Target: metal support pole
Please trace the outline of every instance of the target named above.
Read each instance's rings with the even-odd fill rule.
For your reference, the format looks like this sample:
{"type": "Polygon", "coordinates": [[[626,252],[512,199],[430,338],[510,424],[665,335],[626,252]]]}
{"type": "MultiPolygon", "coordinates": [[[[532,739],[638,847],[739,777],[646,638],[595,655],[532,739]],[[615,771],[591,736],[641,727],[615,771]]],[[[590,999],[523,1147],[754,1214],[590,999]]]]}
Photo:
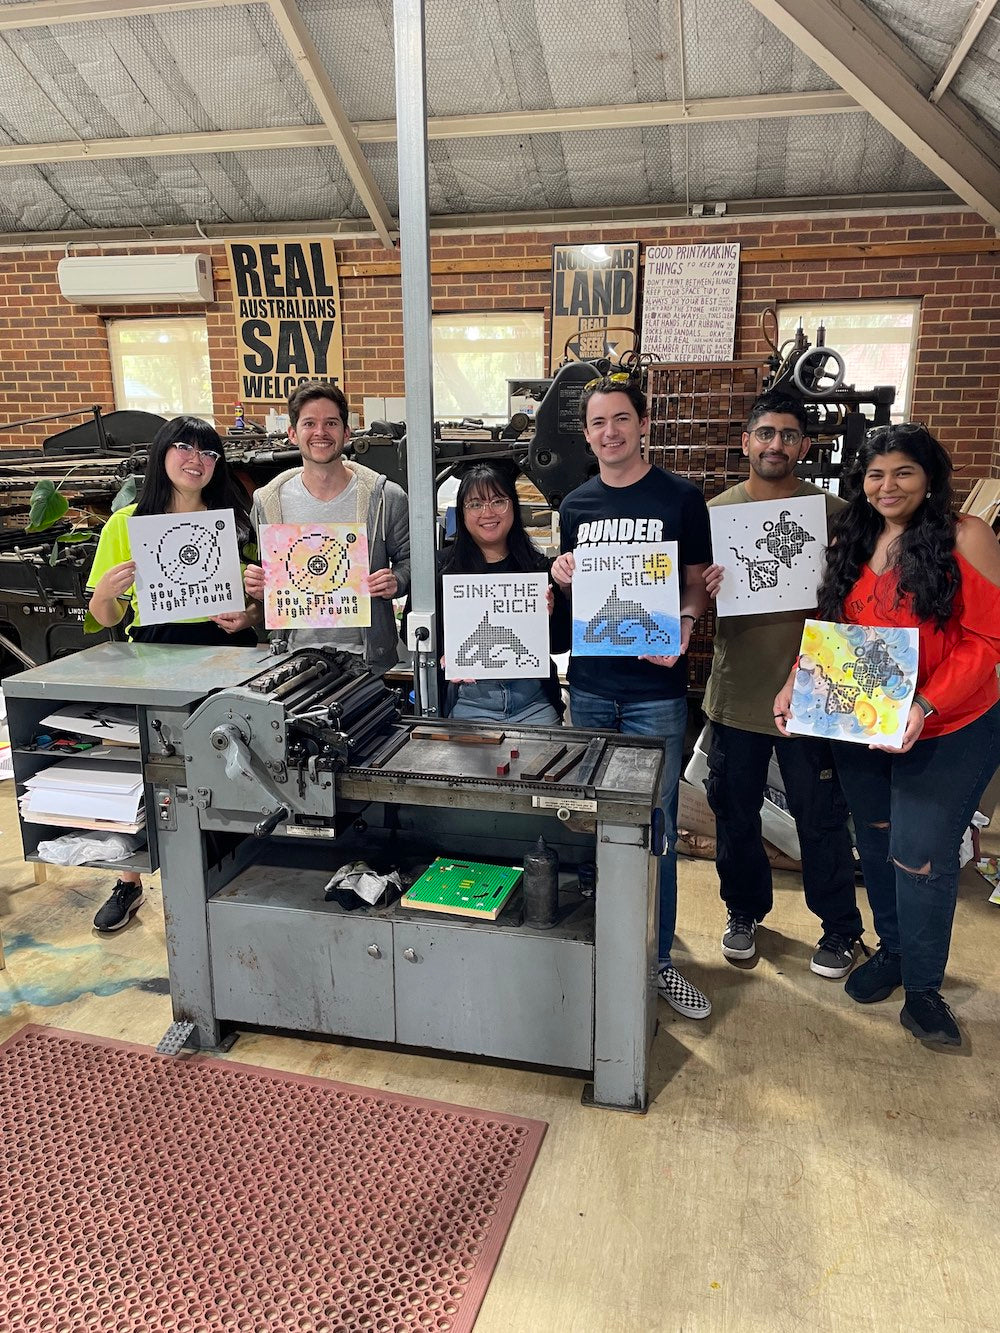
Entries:
{"type": "Polygon", "coordinates": [[[429,220],[428,216],[424,14],[422,0],[394,0],[395,71],[402,303],[407,434],[406,439],[411,561],[411,613],[407,640],[414,651],[414,685],[419,711],[424,715],[438,714],[437,643],[435,600],[435,540],[437,505],[434,469],[429,220]]]}

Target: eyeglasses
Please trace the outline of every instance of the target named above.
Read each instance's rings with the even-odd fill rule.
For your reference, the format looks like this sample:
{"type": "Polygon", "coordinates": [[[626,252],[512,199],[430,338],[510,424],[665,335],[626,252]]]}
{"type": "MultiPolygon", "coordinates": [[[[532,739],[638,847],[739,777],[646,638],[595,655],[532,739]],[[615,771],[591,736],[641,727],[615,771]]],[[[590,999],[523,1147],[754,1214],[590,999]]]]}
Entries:
{"type": "Polygon", "coordinates": [[[629,372],[616,372],[605,376],[597,377],[587,382],[584,386],[584,392],[587,392],[603,384],[622,384],[632,382],[634,377],[629,372]]]}
{"type": "Polygon", "coordinates": [[[222,456],[220,451],[212,449],[201,449],[194,445],[185,441],[175,441],[173,447],[183,454],[189,456],[197,455],[207,463],[216,464],[222,456]]]}
{"type": "Polygon", "coordinates": [[[510,505],[509,497],[499,497],[488,500],[474,500],[465,502],[463,506],[466,512],[478,515],[485,511],[500,514],[506,513],[510,505]]]}
{"type": "Polygon", "coordinates": [[[788,447],[794,447],[800,444],[804,438],[802,432],[793,428],[783,429],[779,432],[774,426],[763,426],[754,428],[751,433],[763,444],[767,444],[774,440],[775,436],[780,434],[781,443],[788,447]]]}

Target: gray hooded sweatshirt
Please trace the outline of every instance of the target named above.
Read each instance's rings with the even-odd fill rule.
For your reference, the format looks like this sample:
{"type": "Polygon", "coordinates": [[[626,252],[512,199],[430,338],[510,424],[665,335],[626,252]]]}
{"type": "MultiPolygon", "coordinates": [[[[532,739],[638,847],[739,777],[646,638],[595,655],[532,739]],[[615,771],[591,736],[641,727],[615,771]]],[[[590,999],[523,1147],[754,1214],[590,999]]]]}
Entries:
{"type": "MultiPolygon", "coordinates": [[[[398,582],[397,597],[405,597],[410,587],[410,563],[407,498],[401,487],[381,474],[352,460],[344,460],[344,465],[356,479],[358,490],[358,514],[365,512],[365,500],[367,496],[367,529],[370,569],[375,570],[391,568],[398,582]]],[[[398,635],[391,599],[371,598],[372,625],[362,631],[365,664],[375,673],[382,674],[396,664],[398,635]]],[[[257,533],[264,524],[288,522],[282,515],[281,490],[286,483],[300,474],[301,469],[295,468],[281,473],[256,491],[253,498],[252,521],[257,533]]]]}

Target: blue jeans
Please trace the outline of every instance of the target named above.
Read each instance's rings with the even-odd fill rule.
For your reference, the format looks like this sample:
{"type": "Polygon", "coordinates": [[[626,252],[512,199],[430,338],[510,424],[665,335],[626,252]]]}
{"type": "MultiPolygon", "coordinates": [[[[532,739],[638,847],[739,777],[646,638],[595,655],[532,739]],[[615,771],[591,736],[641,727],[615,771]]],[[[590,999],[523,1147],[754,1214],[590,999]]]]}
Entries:
{"type": "Polygon", "coordinates": [[[900,955],[904,988],[909,991],[940,990],[947,961],[957,894],[960,844],[977,804],[1000,762],[1000,702],[982,716],[955,732],[919,741],[907,754],[891,754],[844,742],[833,742],[836,767],[855,822],[855,836],[874,920],[881,944],[887,951],[900,955]]]}
{"type": "Polygon", "coordinates": [[[676,923],[677,895],[676,852],[678,792],[687,719],[687,703],[686,698],[627,702],[600,697],[570,686],[570,709],[573,725],[578,728],[615,731],[625,735],[661,737],[664,741],[664,763],[662,772],[661,801],[665,815],[667,847],[661,858],[659,884],[659,961],[661,967],[670,964],[670,955],[676,923]]]}
{"type": "Polygon", "coordinates": [[[492,723],[500,722],[542,726],[559,726],[560,720],[559,713],[545,692],[541,682],[533,679],[495,680],[457,685],[455,701],[448,715],[457,720],[492,723]]]}

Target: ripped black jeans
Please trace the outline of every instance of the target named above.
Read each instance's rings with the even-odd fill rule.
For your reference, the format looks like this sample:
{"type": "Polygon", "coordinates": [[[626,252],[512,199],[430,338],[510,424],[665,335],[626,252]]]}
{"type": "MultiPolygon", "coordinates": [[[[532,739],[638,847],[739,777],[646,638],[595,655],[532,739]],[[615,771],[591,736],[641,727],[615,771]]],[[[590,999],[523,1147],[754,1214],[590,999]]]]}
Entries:
{"type": "Polygon", "coordinates": [[[836,767],[855,822],[855,836],[877,934],[884,949],[901,955],[904,988],[911,991],[940,990],[947,961],[957,894],[960,844],[982,794],[1000,763],[1000,702],[982,716],[956,732],[919,741],[906,755],[872,751],[860,744],[833,742],[836,767]]]}

